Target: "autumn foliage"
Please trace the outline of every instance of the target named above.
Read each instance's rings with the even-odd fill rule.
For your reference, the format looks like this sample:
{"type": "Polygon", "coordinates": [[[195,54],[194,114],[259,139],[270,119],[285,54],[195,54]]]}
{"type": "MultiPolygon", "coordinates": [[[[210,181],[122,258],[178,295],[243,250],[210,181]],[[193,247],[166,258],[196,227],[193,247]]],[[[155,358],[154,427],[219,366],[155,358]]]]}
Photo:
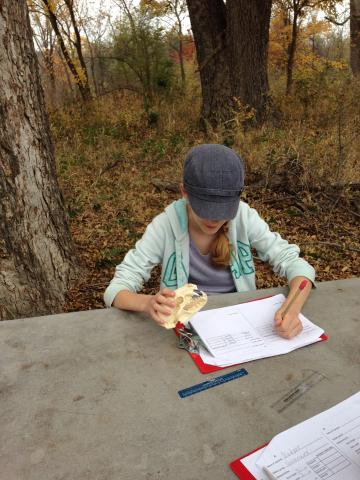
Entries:
{"type": "MultiPolygon", "coordinates": [[[[340,38],[323,18],[309,17],[299,25],[292,75],[292,88],[287,93],[287,66],[292,27],[278,11],[272,19],[268,60],[271,98],[268,119],[260,128],[251,125],[253,112],[236,101],[231,125],[221,125],[204,133],[198,125],[201,94],[194,44],[189,33],[181,36],[185,83],[181,81],[178,29],[167,30],[158,20],[158,13],[148,14],[149,2],[145,2],[144,11],[123,15],[117,25],[119,35],[91,43],[84,38],[84,54],[89,68],[92,47],[94,63],[90,81],[93,99],[82,105],[73,80],[68,74],[59,50],[55,48],[52,58],[56,81],[55,92],[51,86],[51,78],[46,63],[42,61],[42,73],[47,95],[59,176],[71,222],[71,227],[83,268],[81,280],[68,294],[67,311],[103,307],[102,292],[113,274],[114,267],[142,234],[148,222],[178,195],[173,186],[180,182],[183,157],[190,146],[203,142],[216,142],[230,145],[241,153],[246,165],[246,188],[242,198],[257,208],[273,229],[300,246],[304,257],[316,268],[319,281],[360,275],[358,222],[360,217],[360,139],[359,82],[349,71],[346,39],[340,38]],[[143,45],[132,20],[149,26],[152,41],[161,42],[166,48],[149,60],[165,66],[161,71],[142,58],[126,57],[134,46],[141,52],[143,45]],[[146,71],[160,74],[145,80],[146,71]],[[116,38],[121,40],[121,48],[116,49],[116,38]],[[169,188],[158,188],[158,180],[169,188]],[[148,86],[152,95],[143,93],[148,86]]],[[[283,283],[257,260],[257,287],[269,287],[283,283]]],[[[157,269],[144,291],[155,291],[158,285],[157,269]]]]}

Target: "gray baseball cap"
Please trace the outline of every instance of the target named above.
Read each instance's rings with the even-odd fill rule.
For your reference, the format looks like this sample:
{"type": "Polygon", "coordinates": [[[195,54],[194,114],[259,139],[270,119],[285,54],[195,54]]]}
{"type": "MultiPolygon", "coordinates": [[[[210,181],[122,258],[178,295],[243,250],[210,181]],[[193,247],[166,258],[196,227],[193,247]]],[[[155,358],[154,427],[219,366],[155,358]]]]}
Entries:
{"type": "Polygon", "coordinates": [[[212,220],[229,220],[235,218],[238,208],[240,199],[240,195],[244,185],[244,170],[243,163],[239,155],[233,150],[223,145],[217,144],[202,144],[191,149],[187,155],[184,163],[183,174],[183,184],[189,198],[189,202],[193,210],[200,218],[212,220]]]}

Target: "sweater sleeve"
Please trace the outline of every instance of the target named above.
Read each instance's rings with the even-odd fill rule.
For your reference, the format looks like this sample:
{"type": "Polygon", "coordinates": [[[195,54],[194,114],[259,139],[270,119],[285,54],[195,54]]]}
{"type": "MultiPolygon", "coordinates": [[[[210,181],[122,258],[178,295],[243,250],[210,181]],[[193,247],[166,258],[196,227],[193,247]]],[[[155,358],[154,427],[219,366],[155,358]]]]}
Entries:
{"type": "Polygon", "coordinates": [[[249,208],[248,215],[248,236],[251,246],[255,248],[261,260],[269,262],[272,267],[274,272],[286,277],[289,283],[294,277],[303,276],[307,278],[314,284],[315,276],[315,270],[307,261],[299,257],[300,250],[298,246],[294,244],[290,244],[281,237],[279,233],[270,231],[268,224],[261,218],[255,209],[249,208]]]}
{"type": "Polygon", "coordinates": [[[125,256],[122,262],[116,267],[114,276],[104,294],[104,301],[107,307],[111,306],[117,293],[123,290],[127,290],[133,292],[138,292],[146,281],[150,278],[152,268],[162,262],[164,251],[165,237],[164,232],[164,228],[159,215],[148,226],[141,239],[137,241],[135,248],[131,249],[125,256]]]}

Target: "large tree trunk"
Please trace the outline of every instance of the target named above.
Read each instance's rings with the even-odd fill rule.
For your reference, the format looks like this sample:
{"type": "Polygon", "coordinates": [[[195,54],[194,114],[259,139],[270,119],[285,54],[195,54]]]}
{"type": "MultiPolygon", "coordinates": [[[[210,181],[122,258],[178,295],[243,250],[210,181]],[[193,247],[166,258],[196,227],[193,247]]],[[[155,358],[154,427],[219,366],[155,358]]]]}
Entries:
{"type": "Polygon", "coordinates": [[[267,70],[267,60],[269,37],[269,32],[272,0],[227,0],[227,35],[229,48],[230,70],[233,96],[239,99],[243,105],[251,107],[255,110],[255,119],[260,122],[264,118],[267,104],[269,99],[268,94],[269,88],[267,70]]]}
{"type": "Polygon", "coordinates": [[[354,75],[360,75],[360,0],[350,0],[350,62],[352,71],[354,75]]]}
{"type": "Polygon", "coordinates": [[[256,120],[262,121],[268,100],[267,53],[269,38],[269,30],[272,0],[227,0],[226,4],[221,0],[187,0],[191,23],[196,47],[200,73],[203,99],[202,112],[203,118],[216,125],[220,122],[232,120],[238,99],[243,106],[255,109],[256,120]]]}
{"type": "Polygon", "coordinates": [[[204,122],[208,122],[214,126],[222,122],[227,120],[231,117],[233,108],[233,98],[231,90],[228,59],[226,41],[226,8],[223,0],[188,0],[187,3],[195,42],[201,82],[202,94],[202,106],[201,117],[204,122]]]}
{"type": "Polygon", "coordinates": [[[32,33],[29,21],[26,0],[1,0],[0,5],[0,51],[7,53],[0,55],[0,260],[0,318],[12,318],[58,312],[64,300],[64,295],[74,271],[72,244],[62,198],[57,180],[54,156],[32,37],[32,33]]]}

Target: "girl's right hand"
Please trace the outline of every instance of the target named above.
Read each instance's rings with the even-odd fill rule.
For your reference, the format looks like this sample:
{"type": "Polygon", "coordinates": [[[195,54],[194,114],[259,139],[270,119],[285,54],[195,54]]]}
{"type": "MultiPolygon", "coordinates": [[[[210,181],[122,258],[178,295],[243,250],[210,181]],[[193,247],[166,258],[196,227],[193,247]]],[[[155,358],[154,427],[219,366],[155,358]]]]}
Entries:
{"type": "Polygon", "coordinates": [[[172,290],[166,288],[161,290],[155,295],[149,297],[148,306],[147,304],[146,312],[154,321],[160,325],[164,325],[166,322],[158,316],[160,315],[158,314],[167,316],[171,315],[172,311],[176,306],[176,304],[174,300],[175,296],[175,292],[172,290]]]}

